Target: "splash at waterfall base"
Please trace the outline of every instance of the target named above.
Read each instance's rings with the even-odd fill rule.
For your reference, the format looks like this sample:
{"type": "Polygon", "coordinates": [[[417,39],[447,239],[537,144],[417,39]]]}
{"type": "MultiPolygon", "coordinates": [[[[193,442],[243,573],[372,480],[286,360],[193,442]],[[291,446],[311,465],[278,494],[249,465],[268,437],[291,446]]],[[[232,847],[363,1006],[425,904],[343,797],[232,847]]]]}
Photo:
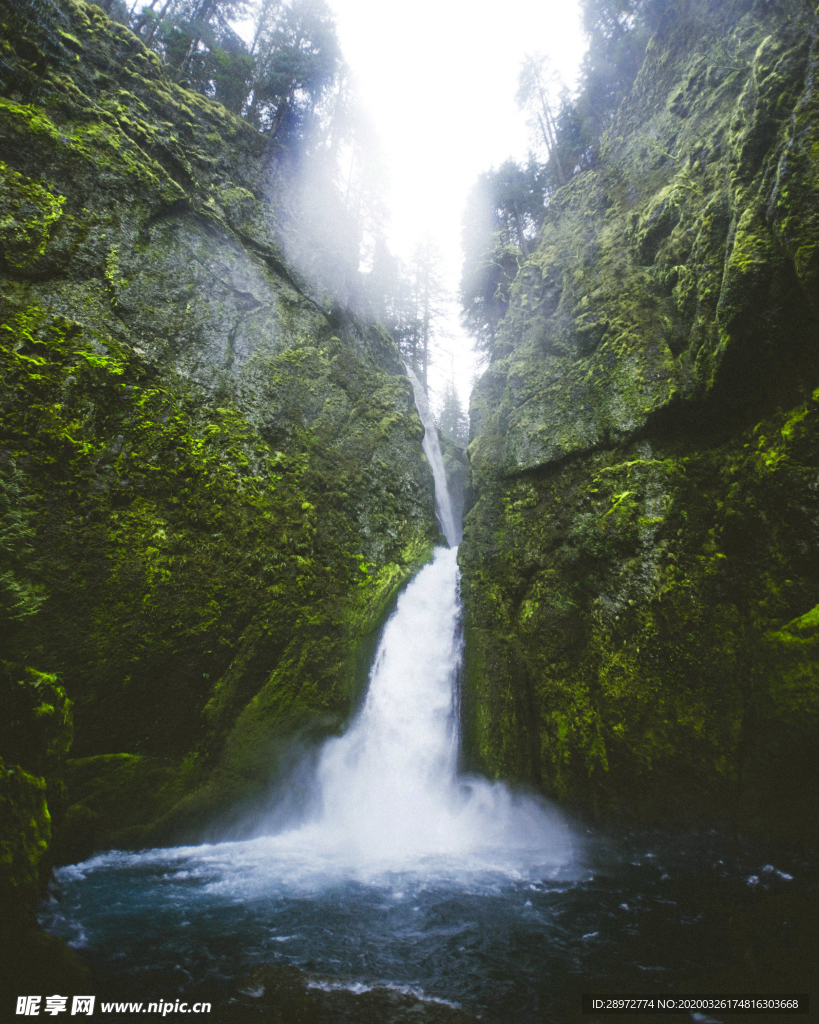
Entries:
{"type": "Polygon", "coordinates": [[[396,1024],[404,1020],[538,1024],[580,1020],[581,991],[702,992],[803,989],[815,966],[810,963],[816,920],[804,898],[819,883],[819,864],[793,852],[764,848],[714,835],[675,836],[658,832],[587,836],[581,857],[565,871],[554,867],[546,874],[487,866],[487,858],[427,857],[406,870],[366,857],[351,874],[298,833],[241,842],[130,853],[113,851],[58,871],[61,900],[44,909],[43,923],[77,949],[93,969],[97,990],[133,1000],[164,997],[212,999],[220,1022],[255,1020],[396,1024]]]}
{"type": "Polygon", "coordinates": [[[255,967],[287,944],[305,942],[308,955],[289,962],[303,968],[319,959],[343,965],[341,974],[312,980],[317,989],[362,994],[374,987],[435,1007],[436,1013],[459,1008],[444,996],[425,995],[426,971],[416,971],[421,984],[400,982],[414,954],[396,952],[395,943],[413,946],[421,934],[406,930],[424,906],[435,917],[451,904],[525,885],[536,886],[576,877],[576,844],[561,817],[537,797],[512,793],[504,784],[459,776],[458,674],[462,653],[457,545],[461,524],[448,494],[445,469],[434,420],[415,376],[408,370],[425,430],[423,446],[435,480],[435,504],[441,530],[451,547],[441,547],[405,589],[382,633],[363,705],[344,734],[330,739],[277,787],[278,797],[256,827],[256,838],[235,842],[133,853],[114,851],[59,870],[59,881],[72,906],[47,909],[41,922],[110,972],[110,947],[123,956],[123,941],[136,941],[126,959],[132,964],[156,964],[155,980],[164,976],[171,960],[188,959],[190,969],[175,964],[190,982],[206,977],[211,986],[255,967]],[[326,937],[327,922],[340,913],[341,943],[370,945],[386,926],[381,942],[394,969],[375,972],[329,954],[335,941],[326,937]],[[385,897],[397,908],[411,900],[410,918],[397,929],[392,913],[376,923],[385,897]],[[204,965],[213,960],[210,941],[238,932],[245,941],[228,943],[216,961],[227,961],[214,972],[204,965]],[[186,930],[195,924],[195,945],[189,948],[186,930]],[[293,924],[283,935],[278,926],[286,920],[293,924]]]}
{"type": "MultiPolygon", "coordinates": [[[[274,805],[257,839],[134,853],[113,851],[59,870],[59,881],[69,902],[44,913],[43,924],[110,968],[110,949],[129,944],[128,963],[156,965],[158,981],[184,950],[190,967],[180,968],[189,980],[207,977],[212,985],[283,950],[301,947],[295,961],[302,968],[319,959],[342,967],[310,982],[321,991],[361,994],[375,987],[435,1007],[435,1014],[459,1008],[445,996],[427,995],[425,970],[409,986],[403,982],[407,966],[424,947],[422,916],[462,916],[461,903],[512,893],[576,880],[576,845],[560,816],[537,798],[514,794],[502,784],[458,776],[457,680],[460,650],[457,548],[437,548],[431,561],[406,588],[383,632],[363,706],[344,735],[326,741],[314,763],[300,822],[282,828],[274,805]],[[373,972],[367,948],[375,943],[387,951],[393,969],[373,972]],[[332,955],[337,944],[362,947],[351,959],[332,955]],[[188,947],[186,929],[195,925],[195,946],[188,947]],[[213,973],[204,963],[225,961],[213,973]]],[[[443,927],[447,945],[465,929],[460,923],[443,927]]]]}

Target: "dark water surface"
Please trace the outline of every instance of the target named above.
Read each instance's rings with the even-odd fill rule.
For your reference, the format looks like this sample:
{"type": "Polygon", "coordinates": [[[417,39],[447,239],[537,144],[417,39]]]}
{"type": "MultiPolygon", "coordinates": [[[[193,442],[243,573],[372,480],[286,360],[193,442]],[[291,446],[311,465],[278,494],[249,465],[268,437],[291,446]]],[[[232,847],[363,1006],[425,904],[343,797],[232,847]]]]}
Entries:
{"type": "Polygon", "coordinates": [[[409,870],[352,874],[268,839],[129,854],[114,851],[57,871],[59,899],[44,906],[41,920],[47,930],[68,940],[93,967],[99,991],[130,999],[213,998],[217,1005],[211,1021],[260,963],[297,968],[315,992],[337,989],[360,995],[376,985],[404,989],[443,1011],[448,1003],[490,1024],[579,1020],[579,993],[614,990],[657,993],[809,990],[816,978],[818,857],[814,854],[744,843],[712,833],[677,836],[647,831],[612,837],[585,831],[570,865],[525,873],[430,860],[409,870]]]}

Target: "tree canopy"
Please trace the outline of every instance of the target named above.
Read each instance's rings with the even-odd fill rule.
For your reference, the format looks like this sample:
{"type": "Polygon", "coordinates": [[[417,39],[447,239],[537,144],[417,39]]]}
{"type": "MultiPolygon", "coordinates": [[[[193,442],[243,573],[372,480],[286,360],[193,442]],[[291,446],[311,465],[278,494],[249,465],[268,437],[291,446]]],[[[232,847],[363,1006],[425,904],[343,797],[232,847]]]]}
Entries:
{"type": "Polygon", "coordinates": [[[469,438],[469,427],[468,418],[464,412],[458,393],[453,380],[449,379],[445,385],[440,400],[440,409],[436,423],[438,428],[443,436],[461,446],[466,448],[469,438]]]}
{"type": "Polygon", "coordinates": [[[494,348],[498,327],[508,307],[511,286],[521,263],[529,254],[544,214],[547,182],[543,166],[531,159],[524,168],[509,159],[497,169],[483,173],[470,193],[463,222],[462,241],[464,260],[459,294],[462,307],[462,324],[480,349],[489,353],[494,348]]]}
{"type": "Polygon", "coordinates": [[[604,133],[614,112],[636,78],[650,36],[660,24],[667,0],[580,0],[588,48],[582,64],[578,89],[573,97],[563,88],[545,55],[529,53],[521,64],[517,95],[518,106],[526,112],[531,132],[532,151],[525,166],[511,160],[481,175],[472,190],[466,208],[462,230],[463,266],[459,292],[462,323],[479,350],[494,354],[499,326],[508,307],[511,285],[523,262],[529,257],[552,195],[575,175],[595,165],[604,133]]]}
{"type": "MultiPolygon", "coordinates": [[[[227,108],[249,120],[258,129],[283,141],[301,138],[317,105],[336,87],[345,72],[331,10],[323,0],[138,0],[129,8],[123,0],[95,0],[109,15],[132,29],[142,42],[160,56],[172,78],[224,104],[227,108]],[[249,43],[237,30],[237,24],[250,22],[253,37],[249,43]]],[[[52,0],[22,0],[27,6],[42,6],[52,0]]]]}

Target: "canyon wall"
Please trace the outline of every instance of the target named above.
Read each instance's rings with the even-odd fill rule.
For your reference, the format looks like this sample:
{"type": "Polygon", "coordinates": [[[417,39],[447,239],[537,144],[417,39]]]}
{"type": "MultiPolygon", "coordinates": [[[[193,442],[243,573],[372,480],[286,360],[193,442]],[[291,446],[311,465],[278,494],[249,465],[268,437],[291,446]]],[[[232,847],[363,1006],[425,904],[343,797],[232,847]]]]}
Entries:
{"type": "Polygon", "coordinates": [[[819,730],[819,108],[817,15],[808,2],[670,2],[634,85],[610,124],[594,168],[577,174],[552,199],[537,245],[520,272],[490,365],[472,395],[468,514],[460,556],[467,613],[467,742],[470,761],[495,776],[522,780],[578,807],[657,820],[696,820],[729,814],[748,824],[815,833],[819,730]]]}
{"type": "Polygon", "coordinates": [[[3,650],[2,699],[12,716],[2,735],[3,884],[29,916],[53,860],[73,860],[99,848],[195,839],[227,826],[263,797],[297,744],[340,730],[360,696],[379,626],[400,585],[427,559],[439,535],[434,516],[432,476],[421,449],[423,429],[392,337],[317,294],[283,255],[281,147],[214,102],[171,82],[155,54],[93,4],[67,0],[58,7],[3,5],[0,131],[0,575],[3,650]]]}

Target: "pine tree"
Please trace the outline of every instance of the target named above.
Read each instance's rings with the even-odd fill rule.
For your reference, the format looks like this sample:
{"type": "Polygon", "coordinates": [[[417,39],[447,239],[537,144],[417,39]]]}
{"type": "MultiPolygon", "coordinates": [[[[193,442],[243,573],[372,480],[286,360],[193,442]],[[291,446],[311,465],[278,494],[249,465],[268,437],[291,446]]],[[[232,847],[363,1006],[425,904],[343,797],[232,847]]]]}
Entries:
{"type": "Polygon", "coordinates": [[[542,166],[531,158],[526,168],[507,160],[499,169],[483,173],[471,191],[464,218],[462,236],[464,259],[459,292],[462,309],[461,323],[474,340],[477,348],[491,354],[494,348],[499,324],[508,307],[510,288],[521,264],[529,254],[543,218],[548,183],[542,166]]]}
{"type": "Polygon", "coordinates": [[[414,309],[415,327],[411,357],[425,391],[429,391],[428,372],[432,359],[433,343],[440,333],[440,321],[445,311],[446,289],[443,282],[440,250],[428,234],[414,249],[411,265],[411,292],[414,309]]]}
{"type": "Polygon", "coordinates": [[[668,0],[581,0],[583,24],[589,44],[582,63],[580,88],[575,105],[575,121],[581,125],[586,144],[596,148],[618,105],[631,87],[641,66],[648,40],[660,23],[668,0]]]}
{"type": "Polygon", "coordinates": [[[343,65],[332,13],[323,0],[296,0],[292,4],[268,8],[254,42],[254,57],[256,70],[246,114],[249,120],[262,130],[276,136],[289,136],[300,131],[321,98],[340,74],[343,65]]]}
{"type": "MultiPolygon", "coordinates": [[[[250,120],[258,129],[281,140],[303,139],[315,108],[341,76],[342,62],[332,14],[324,0],[259,0],[154,0],[136,1],[125,18],[142,41],[161,55],[172,78],[216,100],[250,120]],[[254,22],[252,42],[248,45],[232,26],[251,14],[254,22]]],[[[123,0],[96,0],[106,8],[123,0]]],[[[43,4],[52,0],[25,0],[30,3],[43,4]]]]}
{"type": "Polygon", "coordinates": [[[548,58],[541,54],[528,54],[520,69],[518,90],[516,98],[519,108],[530,112],[530,124],[535,130],[535,137],[544,147],[548,158],[554,161],[554,170],[557,186],[563,186],[567,180],[560,154],[558,121],[560,102],[555,102],[554,94],[559,90],[565,92],[556,73],[552,70],[548,58]]]}
{"type": "Polygon", "coordinates": [[[464,413],[456,387],[451,377],[445,385],[442,393],[439,413],[436,421],[439,430],[444,437],[463,447],[467,446],[469,430],[468,419],[464,413]]]}

